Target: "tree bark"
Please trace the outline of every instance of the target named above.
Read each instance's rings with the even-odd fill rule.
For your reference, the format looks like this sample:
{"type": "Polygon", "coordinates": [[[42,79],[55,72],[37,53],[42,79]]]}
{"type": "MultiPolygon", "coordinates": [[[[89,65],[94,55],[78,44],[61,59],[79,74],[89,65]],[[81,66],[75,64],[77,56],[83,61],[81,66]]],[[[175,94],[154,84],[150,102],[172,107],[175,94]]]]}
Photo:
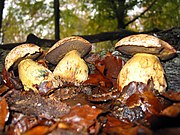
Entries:
{"type": "Polygon", "coordinates": [[[5,0],[1,0],[0,3],[0,31],[2,28],[2,20],[3,14],[4,4],[5,0]]]}
{"type": "Polygon", "coordinates": [[[115,40],[120,39],[129,35],[136,34],[138,34],[138,32],[131,31],[123,29],[119,29],[118,31],[112,32],[103,32],[98,34],[90,35],[78,35],[80,36],[92,43],[94,43],[106,41],[111,40],[111,41],[115,40]]]}
{"type": "Polygon", "coordinates": [[[124,20],[125,16],[125,0],[119,0],[119,1],[117,6],[117,2],[116,4],[114,0],[110,0],[109,2],[110,2],[111,7],[115,14],[116,20],[117,18],[117,22],[118,24],[117,29],[122,29],[123,28],[124,30],[125,26],[124,20]]]}
{"type": "MultiPolygon", "coordinates": [[[[2,31],[2,27],[3,15],[4,4],[5,0],[0,0],[0,39],[1,39],[2,38],[1,35],[2,31]]],[[[1,40],[0,40],[0,42],[3,42],[1,40]]]]}
{"type": "Polygon", "coordinates": [[[55,40],[59,40],[60,38],[60,34],[59,21],[60,17],[58,16],[60,16],[59,5],[59,0],[54,0],[54,9],[55,21],[54,19],[55,23],[55,40]]]}

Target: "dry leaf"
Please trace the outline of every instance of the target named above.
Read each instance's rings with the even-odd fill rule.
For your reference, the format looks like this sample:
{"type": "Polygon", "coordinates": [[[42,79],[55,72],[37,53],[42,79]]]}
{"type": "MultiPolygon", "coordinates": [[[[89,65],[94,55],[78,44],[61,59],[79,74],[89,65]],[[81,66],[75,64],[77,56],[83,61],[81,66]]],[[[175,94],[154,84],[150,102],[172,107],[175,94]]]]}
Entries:
{"type": "Polygon", "coordinates": [[[0,98],[0,130],[3,130],[5,125],[5,123],[8,119],[9,118],[9,114],[8,105],[5,98],[0,98]]]}
{"type": "Polygon", "coordinates": [[[83,130],[87,132],[89,127],[93,125],[94,124],[97,117],[102,111],[99,109],[95,107],[92,107],[88,105],[80,106],[82,105],[78,105],[74,107],[73,107],[70,112],[70,113],[62,117],[62,121],[63,121],[71,125],[71,129],[75,129],[77,131],[81,131],[83,130]]]}
{"type": "Polygon", "coordinates": [[[180,103],[174,103],[174,104],[164,109],[161,113],[161,115],[171,117],[178,117],[180,114],[180,103]]]}

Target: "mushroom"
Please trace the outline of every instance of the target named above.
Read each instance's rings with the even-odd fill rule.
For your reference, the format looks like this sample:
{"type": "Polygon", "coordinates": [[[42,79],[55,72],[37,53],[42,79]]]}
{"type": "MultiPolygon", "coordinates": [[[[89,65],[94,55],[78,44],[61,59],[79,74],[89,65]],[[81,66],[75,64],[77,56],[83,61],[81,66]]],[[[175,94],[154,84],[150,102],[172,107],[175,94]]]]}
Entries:
{"type": "Polygon", "coordinates": [[[60,40],[51,47],[48,51],[45,57],[47,61],[55,65],[70,51],[73,50],[77,50],[80,54],[81,57],[83,57],[88,53],[90,52],[92,47],[91,43],[84,39],[80,37],[76,36],[70,36],[72,37],[68,37],[61,39],[63,40],[60,40]]]}
{"type": "Polygon", "coordinates": [[[130,55],[133,55],[137,53],[147,53],[152,54],[157,56],[162,60],[167,60],[171,58],[176,54],[176,50],[170,45],[166,42],[154,36],[146,34],[138,34],[136,35],[132,35],[124,38],[117,42],[115,45],[116,50],[120,51],[122,53],[130,55]]]}
{"type": "Polygon", "coordinates": [[[23,59],[18,65],[18,67],[19,77],[24,87],[24,90],[27,91],[31,89],[35,92],[38,93],[40,89],[45,89],[48,91],[59,86],[59,81],[55,79],[53,73],[48,69],[40,64],[36,62],[31,59],[23,59]],[[45,85],[45,88],[44,87],[45,85]]]}
{"type": "Polygon", "coordinates": [[[58,78],[64,82],[71,83],[72,83],[77,86],[79,85],[86,80],[87,80],[88,76],[88,68],[85,61],[81,58],[91,51],[91,49],[92,45],[86,40],[80,37],[71,36],[73,37],[68,37],[61,40],[56,43],[48,52],[45,57],[47,61],[48,61],[53,64],[57,64],[53,72],[53,73],[57,79],[58,78]]]}
{"type": "Polygon", "coordinates": [[[129,60],[128,60],[119,73],[117,82],[118,84],[118,88],[121,92],[123,90],[124,86],[128,85],[129,83],[133,81],[140,82],[147,84],[148,80],[152,79],[154,85],[154,89],[160,91],[158,92],[163,92],[166,90],[167,86],[164,69],[163,68],[160,62],[159,58],[162,60],[167,60],[171,58],[176,54],[176,50],[170,45],[166,42],[153,36],[145,34],[138,34],[136,35],[132,35],[124,38],[117,42],[114,48],[124,54],[131,55],[135,55],[129,60]]]}
{"type": "Polygon", "coordinates": [[[80,53],[76,50],[71,50],[73,51],[68,52],[64,57],[58,64],[54,70],[53,73],[55,76],[56,77],[60,77],[60,81],[61,79],[62,81],[75,84],[77,86],[81,84],[83,82],[87,80],[88,76],[88,68],[84,60],[80,57],[80,53]]]}
{"type": "Polygon", "coordinates": [[[17,46],[10,51],[7,55],[5,59],[5,68],[7,72],[11,67],[14,69],[18,68],[17,67],[17,66],[22,59],[28,58],[35,59],[42,54],[42,49],[38,46],[34,44],[24,44],[17,46]]]}

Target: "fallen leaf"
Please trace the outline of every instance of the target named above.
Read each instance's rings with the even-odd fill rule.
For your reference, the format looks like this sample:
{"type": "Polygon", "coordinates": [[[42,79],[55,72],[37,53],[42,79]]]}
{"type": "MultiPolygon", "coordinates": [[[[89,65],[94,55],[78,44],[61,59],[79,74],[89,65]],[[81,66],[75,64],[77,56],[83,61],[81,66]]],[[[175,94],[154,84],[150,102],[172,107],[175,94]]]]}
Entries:
{"type": "Polygon", "coordinates": [[[180,103],[174,103],[174,104],[164,109],[161,113],[161,115],[171,117],[178,117],[180,114],[180,103]]]}
{"type": "Polygon", "coordinates": [[[125,63],[126,62],[122,60],[119,56],[115,56],[113,55],[109,52],[108,51],[105,57],[102,58],[104,59],[98,60],[95,62],[95,67],[106,77],[113,83],[114,88],[117,88],[117,78],[120,71],[124,65],[125,63]]]}
{"type": "Polygon", "coordinates": [[[89,85],[94,86],[98,86],[102,88],[111,88],[113,86],[111,81],[108,79],[101,73],[97,70],[95,70],[94,73],[93,73],[89,75],[87,80],[83,83],[84,86],[89,85]]]}
{"type": "Polygon", "coordinates": [[[62,121],[67,123],[70,124],[71,129],[73,129],[77,131],[81,131],[83,130],[87,132],[89,127],[93,125],[94,124],[97,117],[102,111],[103,110],[98,109],[98,108],[87,105],[81,106],[82,105],[78,105],[74,107],[73,107],[70,112],[66,115],[62,117],[62,121]]]}
{"type": "Polygon", "coordinates": [[[19,78],[14,75],[14,71],[11,71],[9,72],[5,70],[7,69],[3,68],[2,73],[2,80],[4,84],[8,87],[12,89],[12,88],[19,89],[23,88],[22,84],[19,78]]]}
{"type": "Polygon", "coordinates": [[[121,121],[113,117],[111,117],[107,116],[108,120],[108,121],[104,128],[102,132],[106,134],[115,134],[119,135],[117,134],[124,135],[137,135],[141,134],[146,135],[152,135],[152,131],[146,127],[139,125],[140,126],[135,126],[134,124],[121,121]]]}
{"type": "Polygon", "coordinates": [[[9,90],[9,87],[5,86],[7,85],[4,85],[0,86],[0,95],[1,95],[9,90]]]}
{"type": "Polygon", "coordinates": [[[180,103],[180,92],[179,92],[173,90],[169,90],[169,91],[162,93],[162,97],[163,96],[168,99],[172,101],[177,101],[175,102],[179,101],[180,103]]]}
{"type": "Polygon", "coordinates": [[[128,84],[130,85],[125,86],[125,87],[122,94],[118,100],[120,101],[120,103],[114,106],[115,110],[113,113],[114,113],[114,115],[120,119],[125,119],[125,120],[133,122],[141,120],[149,120],[150,117],[154,115],[158,115],[162,109],[162,105],[160,101],[159,102],[159,98],[154,95],[153,90],[150,90],[148,85],[145,84],[140,82],[132,82],[128,84]]]}
{"type": "Polygon", "coordinates": [[[20,113],[13,113],[12,118],[12,120],[10,124],[8,125],[7,126],[6,131],[7,129],[7,134],[14,135],[19,135],[24,133],[28,130],[32,128],[34,126],[38,124],[38,120],[34,117],[26,116],[20,113]]]}
{"type": "Polygon", "coordinates": [[[0,98],[0,113],[1,111],[0,116],[0,130],[3,130],[4,129],[5,123],[8,119],[9,118],[9,114],[8,105],[5,98],[0,98]]]}
{"type": "Polygon", "coordinates": [[[23,134],[25,135],[44,135],[48,133],[49,131],[49,127],[47,126],[37,126],[28,131],[23,134]]]}

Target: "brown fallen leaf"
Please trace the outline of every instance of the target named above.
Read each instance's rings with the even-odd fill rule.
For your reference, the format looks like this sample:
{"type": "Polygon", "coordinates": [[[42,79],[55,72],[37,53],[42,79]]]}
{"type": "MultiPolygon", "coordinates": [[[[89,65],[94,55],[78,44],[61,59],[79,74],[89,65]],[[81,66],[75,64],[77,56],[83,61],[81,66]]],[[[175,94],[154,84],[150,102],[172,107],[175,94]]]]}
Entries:
{"type": "Polygon", "coordinates": [[[25,133],[23,134],[26,135],[44,135],[48,133],[49,131],[49,127],[47,126],[37,126],[33,128],[25,133]]]}
{"type": "Polygon", "coordinates": [[[173,90],[169,90],[169,91],[162,93],[162,97],[163,96],[168,99],[172,101],[180,102],[180,92],[175,91],[173,90]]]}
{"type": "Polygon", "coordinates": [[[158,99],[153,93],[154,92],[148,91],[144,91],[146,92],[142,93],[142,96],[143,104],[145,104],[147,111],[148,112],[154,115],[158,115],[162,109],[161,105],[158,99]]]}
{"type": "Polygon", "coordinates": [[[94,124],[95,124],[95,121],[97,117],[97,116],[103,111],[95,107],[92,107],[88,105],[80,106],[82,105],[76,105],[78,106],[74,106],[71,110],[70,113],[69,113],[62,117],[62,121],[67,123],[70,124],[70,129],[73,129],[77,131],[83,131],[88,132],[88,128],[94,124]]]}
{"type": "Polygon", "coordinates": [[[1,85],[0,88],[0,95],[2,95],[2,94],[7,92],[9,89],[10,88],[5,85],[1,85]]]}
{"type": "Polygon", "coordinates": [[[8,122],[10,123],[6,125],[6,133],[9,135],[9,134],[12,135],[17,135],[25,133],[26,131],[30,129],[34,126],[38,124],[38,120],[34,117],[28,116],[26,116],[20,113],[12,113],[11,118],[12,116],[12,120],[8,122]]]}
{"type": "Polygon", "coordinates": [[[103,135],[107,134],[128,135],[141,135],[139,134],[148,135],[152,135],[152,131],[148,128],[144,126],[140,125],[134,125],[134,124],[121,121],[113,117],[109,117],[108,115],[107,119],[108,117],[108,121],[102,132],[104,133],[102,133],[103,135]]]}
{"type": "Polygon", "coordinates": [[[21,89],[23,87],[21,82],[18,77],[15,76],[14,71],[11,71],[9,72],[5,70],[7,69],[3,68],[2,73],[2,80],[5,85],[11,89],[13,88],[17,89],[21,89]]]}
{"type": "Polygon", "coordinates": [[[107,128],[113,127],[120,126],[123,128],[129,128],[133,126],[134,126],[134,124],[129,122],[123,121],[120,120],[116,118],[111,116],[107,116],[108,122],[107,120],[106,127],[107,128]]]}
{"type": "Polygon", "coordinates": [[[96,70],[95,69],[94,73],[90,74],[88,78],[83,84],[85,86],[89,85],[94,86],[98,86],[102,88],[111,88],[113,86],[111,81],[103,75],[100,71],[96,70]]]}
{"type": "Polygon", "coordinates": [[[0,96],[0,131],[4,129],[5,123],[8,119],[9,118],[9,114],[8,105],[5,98],[1,98],[0,96]]]}
{"type": "Polygon", "coordinates": [[[12,72],[7,72],[5,68],[3,68],[2,71],[2,80],[5,85],[10,88],[13,88],[14,87],[11,81],[10,82],[10,78],[13,76],[12,72]]]}
{"type": "Polygon", "coordinates": [[[102,59],[101,58],[100,54],[96,53],[90,53],[85,57],[85,61],[88,63],[95,64],[95,61],[102,59]]]}
{"type": "Polygon", "coordinates": [[[174,103],[174,104],[164,109],[161,113],[161,115],[171,117],[176,117],[180,115],[180,103],[174,103]]]}
{"type": "Polygon", "coordinates": [[[113,83],[114,88],[118,87],[117,86],[117,78],[120,71],[124,65],[125,64],[125,60],[124,62],[119,56],[115,56],[111,54],[113,53],[107,52],[106,56],[101,59],[96,61],[95,63],[95,67],[105,76],[113,83]]]}
{"type": "Polygon", "coordinates": [[[158,115],[162,109],[162,102],[160,102],[158,97],[154,95],[153,90],[150,90],[148,85],[138,82],[131,82],[130,84],[123,89],[123,92],[119,99],[118,99],[120,103],[119,103],[113,107],[114,112],[112,113],[117,117],[120,119],[124,119],[128,121],[134,122],[136,121],[143,120],[143,119],[148,121],[153,115],[158,115]]]}

